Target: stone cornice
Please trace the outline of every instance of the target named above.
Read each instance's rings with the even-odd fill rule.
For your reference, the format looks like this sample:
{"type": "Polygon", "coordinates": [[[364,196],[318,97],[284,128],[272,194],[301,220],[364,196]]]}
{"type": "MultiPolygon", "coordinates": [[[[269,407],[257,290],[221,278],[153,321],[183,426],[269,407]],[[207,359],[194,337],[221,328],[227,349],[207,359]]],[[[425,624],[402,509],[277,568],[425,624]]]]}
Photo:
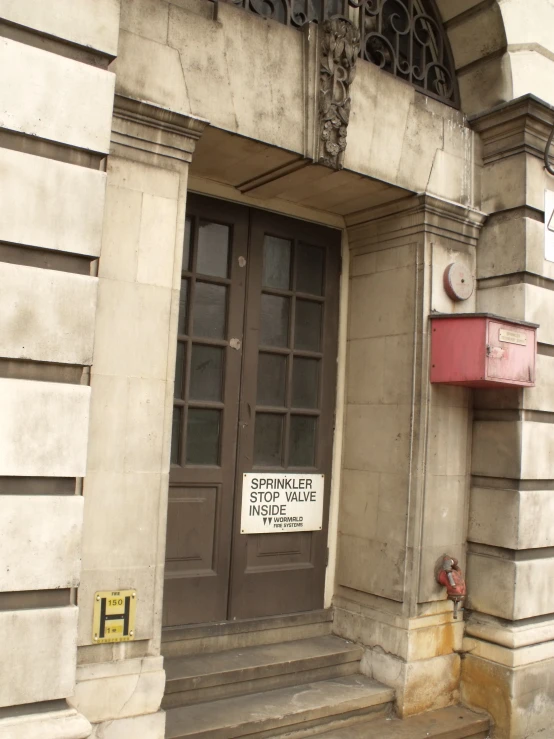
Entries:
{"type": "Polygon", "coordinates": [[[488,216],[478,210],[465,205],[442,199],[427,193],[420,193],[345,217],[351,245],[354,249],[359,238],[366,244],[373,242],[380,243],[387,241],[413,239],[426,234],[431,234],[473,246],[477,244],[480,230],[488,216]]]}
{"type": "Polygon", "coordinates": [[[196,144],[209,122],[198,117],[169,110],[157,105],[115,94],[110,153],[117,155],[163,166],[175,167],[191,161],[196,144]]]}
{"type": "Polygon", "coordinates": [[[483,159],[485,164],[507,157],[523,153],[529,154],[542,159],[550,132],[554,123],[554,108],[533,95],[528,94],[469,119],[470,126],[480,134],[483,144],[483,159]]]}

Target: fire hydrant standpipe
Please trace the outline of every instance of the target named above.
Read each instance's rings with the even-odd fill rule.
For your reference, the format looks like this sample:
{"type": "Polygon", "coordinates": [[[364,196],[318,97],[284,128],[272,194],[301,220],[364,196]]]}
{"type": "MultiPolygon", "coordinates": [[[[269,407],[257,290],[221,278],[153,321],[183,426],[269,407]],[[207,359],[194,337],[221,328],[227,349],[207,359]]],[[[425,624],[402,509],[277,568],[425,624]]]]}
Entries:
{"type": "Polygon", "coordinates": [[[466,584],[457,559],[445,554],[438,563],[436,570],[436,579],[439,584],[446,587],[448,599],[453,601],[454,606],[453,617],[457,620],[459,604],[463,602],[466,595],[466,584]]]}

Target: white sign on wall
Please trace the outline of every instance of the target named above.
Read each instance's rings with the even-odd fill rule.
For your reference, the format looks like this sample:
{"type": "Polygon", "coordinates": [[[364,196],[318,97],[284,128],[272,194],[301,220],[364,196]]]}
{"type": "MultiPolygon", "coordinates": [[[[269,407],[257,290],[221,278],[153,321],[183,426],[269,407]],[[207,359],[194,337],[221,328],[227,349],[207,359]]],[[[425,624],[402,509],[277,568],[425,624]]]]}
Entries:
{"type": "Polygon", "coordinates": [[[287,473],[244,473],[243,478],[241,520],[241,534],[280,533],[298,531],[316,531],[322,529],[324,489],[324,474],[287,473]]]}
{"type": "Polygon", "coordinates": [[[554,262],[554,191],[545,190],[545,259],[554,262]]]}

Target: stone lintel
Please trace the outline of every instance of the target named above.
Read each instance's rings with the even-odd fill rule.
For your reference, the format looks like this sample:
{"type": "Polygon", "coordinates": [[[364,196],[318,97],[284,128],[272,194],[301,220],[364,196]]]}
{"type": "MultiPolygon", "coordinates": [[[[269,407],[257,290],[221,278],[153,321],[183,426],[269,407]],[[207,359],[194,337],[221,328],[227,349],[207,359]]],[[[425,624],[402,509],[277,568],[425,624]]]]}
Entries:
{"type": "Polygon", "coordinates": [[[446,239],[462,243],[468,246],[476,246],[480,230],[486,221],[486,214],[474,208],[437,197],[428,193],[419,193],[379,206],[345,217],[351,247],[356,248],[356,242],[363,241],[364,245],[382,245],[384,241],[414,239],[417,235],[430,234],[446,239]]]}
{"type": "Polygon", "coordinates": [[[492,662],[512,669],[516,668],[520,668],[554,658],[554,641],[536,644],[515,649],[502,646],[482,639],[466,636],[463,640],[462,652],[470,652],[473,656],[482,658],[492,662]]]}
{"type": "Polygon", "coordinates": [[[466,636],[473,637],[510,649],[518,649],[550,642],[554,643],[554,614],[526,619],[516,622],[509,622],[484,613],[474,612],[468,612],[466,616],[465,629],[466,636]]]}
{"type": "Polygon", "coordinates": [[[443,600],[426,606],[437,606],[436,612],[427,614],[422,613],[415,617],[395,616],[383,610],[379,611],[374,608],[367,608],[355,602],[339,597],[334,600],[334,630],[343,637],[362,644],[367,648],[381,650],[390,655],[405,662],[409,662],[432,659],[450,654],[454,651],[460,650],[464,628],[463,619],[453,621],[451,604],[443,600]]]}
{"type": "Polygon", "coordinates": [[[554,532],[551,525],[554,497],[552,490],[542,481],[538,481],[535,490],[522,490],[510,489],[507,484],[504,488],[493,487],[486,483],[472,486],[468,536],[473,546],[485,545],[491,547],[504,548],[502,552],[491,552],[491,556],[504,556],[506,549],[510,554],[504,557],[516,561],[533,556],[534,552],[541,556],[554,554],[554,532]],[[498,516],[498,510],[502,510],[502,516],[498,516]]]}
{"type": "Polygon", "coordinates": [[[400,617],[339,598],[334,604],[334,633],[367,647],[361,662],[361,671],[396,690],[396,708],[402,717],[458,703],[460,659],[458,652],[462,649],[464,620],[452,621],[451,612],[413,618],[400,617]]]}
{"type": "Polygon", "coordinates": [[[392,628],[396,628],[410,631],[443,625],[452,622],[452,609],[447,601],[441,600],[418,604],[417,614],[413,616],[408,615],[403,603],[393,601],[387,598],[355,590],[339,585],[333,603],[335,607],[362,614],[366,618],[370,618],[392,628]]]}
{"type": "Polygon", "coordinates": [[[77,667],[77,680],[74,695],[68,698],[68,703],[83,714],[94,724],[109,721],[156,713],[159,709],[163,695],[165,684],[165,673],[163,669],[163,656],[128,659],[112,662],[81,665],[77,667]]]}
{"type": "Polygon", "coordinates": [[[196,144],[209,122],[202,118],[175,112],[157,105],[115,94],[110,153],[115,155],[166,168],[179,169],[191,162],[192,157],[196,144]]]}
{"type": "Polygon", "coordinates": [[[467,556],[467,583],[468,589],[467,608],[474,611],[496,617],[508,623],[549,616],[554,613],[554,593],[543,584],[550,582],[554,573],[554,560],[550,550],[528,550],[528,554],[516,558],[510,557],[510,551],[481,545],[477,548],[472,544],[467,556]]]}
{"type": "Polygon", "coordinates": [[[473,117],[469,121],[472,128],[481,135],[483,146],[483,162],[487,164],[508,157],[523,153],[543,159],[548,138],[554,124],[554,108],[532,94],[528,94],[473,117]]]}
{"type": "Polygon", "coordinates": [[[0,718],[0,739],[11,739],[22,737],[30,739],[85,739],[91,735],[92,727],[89,721],[81,714],[73,708],[59,706],[50,710],[34,711],[23,714],[19,712],[14,715],[0,718]]]}
{"type": "Polygon", "coordinates": [[[549,546],[534,548],[525,548],[517,549],[510,546],[498,545],[469,540],[468,545],[468,553],[480,556],[501,559],[512,563],[527,562],[530,560],[542,559],[546,559],[550,560],[554,555],[554,547],[549,546]]]}

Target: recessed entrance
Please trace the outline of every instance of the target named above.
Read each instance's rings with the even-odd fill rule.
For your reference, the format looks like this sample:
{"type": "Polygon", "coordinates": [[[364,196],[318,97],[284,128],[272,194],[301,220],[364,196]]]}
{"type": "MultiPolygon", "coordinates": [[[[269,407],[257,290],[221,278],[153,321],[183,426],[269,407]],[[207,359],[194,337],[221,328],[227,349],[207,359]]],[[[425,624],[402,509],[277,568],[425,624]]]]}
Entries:
{"type": "Polygon", "coordinates": [[[178,330],[164,597],[164,626],[259,617],[313,610],[323,606],[335,399],[340,261],[340,232],[226,202],[190,195],[188,199],[178,330]],[[244,535],[240,531],[242,476],[251,471],[316,473],[325,475],[323,529],[315,531],[244,535]]]}

